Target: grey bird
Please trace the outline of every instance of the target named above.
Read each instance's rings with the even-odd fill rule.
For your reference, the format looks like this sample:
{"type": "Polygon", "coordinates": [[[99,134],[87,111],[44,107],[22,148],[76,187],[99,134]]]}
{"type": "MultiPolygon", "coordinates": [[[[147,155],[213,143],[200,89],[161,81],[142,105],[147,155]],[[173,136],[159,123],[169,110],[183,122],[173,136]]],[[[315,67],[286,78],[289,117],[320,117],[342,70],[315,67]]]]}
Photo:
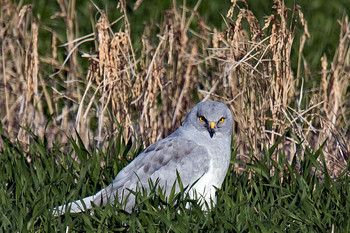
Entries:
{"type": "MultiPolygon", "coordinates": [[[[228,169],[231,155],[231,137],[233,125],[232,115],[229,109],[224,103],[213,101],[201,102],[194,106],[187,116],[182,126],[167,137],[149,146],[142,152],[128,165],[119,172],[111,184],[94,195],[83,199],[71,202],[53,209],[53,214],[57,216],[66,212],[77,213],[96,206],[106,205],[107,203],[114,204],[116,200],[120,203],[125,203],[124,210],[130,213],[135,205],[135,197],[130,191],[139,190],[141,186],[144,189],[149,190],[149,178],[160,186],[168,197],[171,190],[177,180],[177,174],[179,175],[184,187],[192,187],[187,191],[191,198],[198,198],[202,203],[204,202],[216,204],[216,198],[215,193],[216,189],[220,189],[228,169]]],[[[179,190],[178,184],[175,190],[179,190]]]]}

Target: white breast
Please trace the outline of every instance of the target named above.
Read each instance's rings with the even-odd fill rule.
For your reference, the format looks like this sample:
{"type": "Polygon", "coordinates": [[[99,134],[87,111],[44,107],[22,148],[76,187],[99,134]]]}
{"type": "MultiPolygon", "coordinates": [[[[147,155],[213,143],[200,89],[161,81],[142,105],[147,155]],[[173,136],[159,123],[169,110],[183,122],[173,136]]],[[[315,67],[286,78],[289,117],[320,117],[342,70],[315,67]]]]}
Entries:
{"type": "Polygon", "coordinates": [[[190,190],[191,197],[195,199],[200,198],[198,199],[203,199],[210,205],[212,199],[214,205],[216,202],[216,195],[215,197],[216,188],[220,189],[223,182],[227,173],[230,161],[230,143],[221,141],[221,143],[217,143],[218,147],[223,147],[225,150],[218,150],[227,152],[225,153],[216,153],[216,151],[211,151],[208,153],[212,155],[211,161],[208,172],[201,177],[193,187],[191,192],[190,190]]]}

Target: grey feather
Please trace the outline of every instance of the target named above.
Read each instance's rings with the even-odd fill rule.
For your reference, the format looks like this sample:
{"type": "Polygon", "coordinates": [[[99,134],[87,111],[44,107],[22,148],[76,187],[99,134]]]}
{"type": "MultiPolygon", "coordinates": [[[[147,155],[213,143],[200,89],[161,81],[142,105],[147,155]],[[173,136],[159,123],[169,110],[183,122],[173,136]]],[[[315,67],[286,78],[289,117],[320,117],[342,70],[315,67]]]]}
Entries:
{"type": "Polygon", "coordinates": [[[54,215],[65,213],[67,208],[74,213],[92,208],[92,203],[97,206],[105,205],[108,203],[114,204],[116,200],[122,202],[126,199],[124,210],[131,212],[135,204],[135,196],[129,193],[129,190],[136,190],[138,186],[149,190],[149,178],[154,182],[157,180],[158,184],[168,196],[172,187],[177,179],[177,171],[184,186],[191,186],[195,181],[199,180],[193,187],[193,193],[198,192],[204,201],[215,200],[215,188],[220,188],[227,171],[230,160],[230,147],[233,121],[231,113],[225,104],[213,101],[206,101],[198,104],[193,108],[187,116],[184,124],[169,136],[149,146],[141,153],[128,165],[121,170],[110,185],[92,196],[54,208],[54,215]],[[210,121],[215,123],[215,129],[210,128],[210,121]],[[198,118],[203,117],[203,121],[198,118]],[[225,119],[221,123],[220,119],[225,119]]]}

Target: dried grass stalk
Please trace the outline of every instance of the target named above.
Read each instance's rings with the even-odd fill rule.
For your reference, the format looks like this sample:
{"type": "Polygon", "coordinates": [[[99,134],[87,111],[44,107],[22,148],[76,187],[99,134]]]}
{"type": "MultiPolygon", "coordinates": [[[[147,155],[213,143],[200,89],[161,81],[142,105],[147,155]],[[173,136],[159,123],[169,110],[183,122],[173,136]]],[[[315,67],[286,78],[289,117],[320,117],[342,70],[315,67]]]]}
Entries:
{"type": "MultiPolygon", "coordinates": [[[[227,27],[224,31],[208,27],[198,13],[199,1],[193,9],[189,9],[184,5],[180,8],[175,5],[164,13],[164,21],[157,26],[146,25],[141,39],[142,45],[137,54],[131,41],[131,30],[126,9],[126,1],[118,2],[121,17],[110,24],[106,13],[95,6],[100,16],[91,34],[77,38],[74,1],[68,4],[65,0],[58,0],[61,11],[52,17],[57,20],[63,20],[66,24],[66,39],[62,39],[52,30],[52,52],[46,57],[41,57],[37,50],[38,27],[33,18],[30,5],[24,6],[17,11],[13,4],[4,0],[2,6],[0,39],[3,46],[1,50],[1,73],[3,77],[0,87],[3,92],[2,121],[10,138],[18,138],[25,143],[30,142],[25,130],[20,130],[19,125],[28,126],[40,135],[44,134],[47,119],[42,102],[47,102],[49,111],[53,116],[53,124],[49,125],[51,143],[59,135],[62,141],[67,140],[64,134],[73,135],[75,128],[86,144],[90,143],[92,134],[97,144],[118,133],[121,125],[124,141],[132,137],[146,145],[168,135],[182,123],[186,114],[197,101],[209,99],[219,100],[227,103],[233,112],[236,121],[234,138],[240,160],[247,162],[254,156],[260,158],[266,155],[265,149],[275,144],[280,136],[287,134],[277,148],[285,154],[289,163],[296,155],[298,160],[303,159],[304,150],[316,150],[325,141],[324,152],[328,167],[334,177],[338,176],[346,166],[349,155],[348,135],[349,117],[349,23],[346,17],[342,20],[339,46],[332,62],[322,56],[321,84],[312,88],[319,90],[317,94],[307,94],[304,85],[316,76],[310,76],[307,62],[303,58],[303,49],[309,35],[307,23],[299,6],[289,9],[279,0],[274,0],[273,13],[265,18],[265,24],[261,27],[257,19],[244,0],[234,0],[225,20],[227,27]],[[86,72],[80,71],[76,48],[89,41],[96,42],[90,53],[84,53],[83,57],[88,58],[89,66],[86,72]],[[298,26],[304,30],[300,38],[298,68],[295,76],[292,70],[291,53],[295,38],[295,30],[298,26]],[[53,68],[51,78],[45,78],[42,67],[48,64],[53,68]],[[67,56],[62,65],[58,55],[64,49],[67,56]],[[97,122],[96,133],[90,126],[91,122],[97,122]],[[115,32],[112,25],[118,23],[119,29],[115,32]],[[13,39],[29,43],[16,44],[13,39]],[[59,107],[58,101],[64,102],[64,107],[59,107]],[[63,47],[57,47],[61,43],[65,43],[63,47]],[[299,138],[300,144],[292,135],[299,138]],[[305,104],[306,97],[311,99],[305,104]]],[[[234,167],[239,171],[245,167],[241,164],[234,167]]],[[[276,152],[271,158],[278,160],[276,152]]],[[[135,9],[143,2],[138,0],[135,9]]]]}

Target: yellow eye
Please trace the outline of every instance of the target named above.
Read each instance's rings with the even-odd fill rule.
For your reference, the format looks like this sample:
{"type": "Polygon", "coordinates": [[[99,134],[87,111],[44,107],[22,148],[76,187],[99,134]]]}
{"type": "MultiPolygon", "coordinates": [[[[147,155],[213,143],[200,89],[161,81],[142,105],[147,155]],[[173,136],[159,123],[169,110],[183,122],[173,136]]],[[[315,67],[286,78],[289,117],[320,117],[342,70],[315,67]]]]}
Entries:
{"type": "Polygon", "coordinates": [[[202,116],[200,116],[199,119],[201,121],[205,121],[205,118],[202,116]]]}
{"type": "Polygon", "coordinates": [[[226,119],[222,118],[217,122],[221,123],[225,121],[224,120],[226,119]]]}

